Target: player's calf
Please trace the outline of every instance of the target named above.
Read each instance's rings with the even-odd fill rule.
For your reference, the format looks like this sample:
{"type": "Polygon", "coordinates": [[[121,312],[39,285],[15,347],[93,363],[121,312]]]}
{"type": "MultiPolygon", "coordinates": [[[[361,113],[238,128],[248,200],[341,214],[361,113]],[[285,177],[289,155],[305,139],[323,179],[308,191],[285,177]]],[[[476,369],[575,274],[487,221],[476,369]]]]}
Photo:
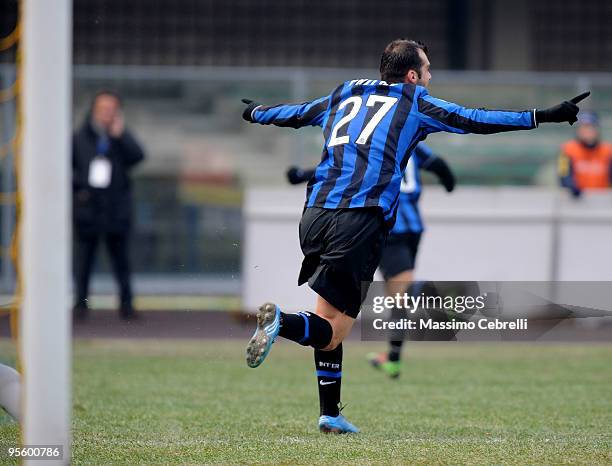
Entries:
{"type": "Polygon", "coordinates": [[[308,312],[299,312],[295,314],[287,314],[281,312],[281,325],[279,335],[304,346],[310,346],[316,349],[322,349],[328,347],[334,338],[334,330],[329,320],[321,317],[316,314],[308,312]]]}

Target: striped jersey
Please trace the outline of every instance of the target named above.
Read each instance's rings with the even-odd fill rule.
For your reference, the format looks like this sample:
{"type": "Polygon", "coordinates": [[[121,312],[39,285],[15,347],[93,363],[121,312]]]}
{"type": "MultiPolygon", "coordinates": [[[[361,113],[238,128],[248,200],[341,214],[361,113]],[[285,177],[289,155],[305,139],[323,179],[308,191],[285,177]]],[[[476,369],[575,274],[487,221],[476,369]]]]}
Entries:
{"type": "Polygon", "coordinates": [[[420,233],[425,229],[419,211],[418,203],[421,193],[421,186],[420,169],[427,170],[428,167],[437,157],[429,147],[424,143],[419,143],[415,148],[406,165],[401,182],[399,200],[395,224],[389,234],[401,234],[409,232],[414,233],[420,233]]]}
{"type": "Polygon", "coordinates": [[[389,227],[394,224],[403,173],[413,150],[428,134],[441,131],[464,134],[469,133],[489,134],[506,131],[531,129],[535,127],[535,111],[515,111],[471,109],[430,96],[425,88],[417,85],[398,83],[389,84],[381,80],[360,79],[344,82],[328,95],[306,103],[256,107],[250,116],[253,122],[287,127],[318,126],[323,127],[324,143],[321,161],[308,184],[306,206],[332,209],[347,208],[380,207],[389,227]]]}

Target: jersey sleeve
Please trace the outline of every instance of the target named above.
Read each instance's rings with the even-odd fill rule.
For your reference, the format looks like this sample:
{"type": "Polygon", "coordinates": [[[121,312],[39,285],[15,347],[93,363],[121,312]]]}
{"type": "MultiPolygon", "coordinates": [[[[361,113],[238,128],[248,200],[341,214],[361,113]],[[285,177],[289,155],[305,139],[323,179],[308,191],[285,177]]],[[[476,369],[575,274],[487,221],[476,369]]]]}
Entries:
{"type": "Polygon", "coordinates": [[[510,131],[534,129],[537,125],[535,118],[535,110],[522,111],[493,110],[468,108],[430,96],[425,90],[418,98],[418,113],[421,127],[426,133],[441,132],[447,132],[463,134],[471,133],[480,134],[489,134],[510,131]]]}
{"type": "Polygon", "coordinates": [[[455,188],[456,182],[455,176],[450,167],[443,158],[435,154],[429,146],[421,142],[416,147],[413,153],[413,157],[416,159],[418,168],[432,173],[436,175],[440,183],[445,187],[448,192],[452,192],[455,188]]]}
{"type": "Polygon", "coordinates": [[[417,162],[418,167],[421,169],[427,170],[433,162],[437,157],[431,148],[426,144],[420,141],[415,148],[413,154],[417,162]]]}
{"type": "Polygon", "coordinates": [[[330,103],[330,96],[326,96],[312,101],[298,104],[284,104],[273,106],[266,106],[262,105],[255,108],[251,114],[253,122],[266,125],[271,124],[282,127],[286,127],[299,128],[305,126],[322,126],[324,119],[330,103]]]}

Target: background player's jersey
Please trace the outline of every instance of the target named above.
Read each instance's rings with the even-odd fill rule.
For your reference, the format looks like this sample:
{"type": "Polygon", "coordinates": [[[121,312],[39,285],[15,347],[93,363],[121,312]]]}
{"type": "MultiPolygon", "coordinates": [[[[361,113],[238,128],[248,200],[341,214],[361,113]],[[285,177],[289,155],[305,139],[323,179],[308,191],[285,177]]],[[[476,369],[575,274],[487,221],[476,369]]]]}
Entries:
{"type": "Polygon", "coordinates": [[[424,143],[419,143],[416,147],[412,155],[409,159],[401,182],[399,202],[395,224],[389,234],[421,233],[424,229],[418,206],[418,202],[421,194],[421,186],[420,169],[427,169],[431,162],[437,158],[431,149],[424,143]]]}
{"type": "Polygon", "coordinates": [[[399,198],[400,185],[407,162],[417,143],[433,132],[474,133],[484,134],[535,128],[534,111],[493,111],[482,109],[470,109],[432,97],[424,87],[401,83],[389,84],[383,81],[362,79],[344,82],[329,95],[307,103],[290,105],[260,106],[253,110],[251,117],[254,122],[299,128],[308,125],[324,127],[324,147],[321,161],[308,185],[306,207],[341,208],[380,207],[389,226],[393,225],[399,198]]]}

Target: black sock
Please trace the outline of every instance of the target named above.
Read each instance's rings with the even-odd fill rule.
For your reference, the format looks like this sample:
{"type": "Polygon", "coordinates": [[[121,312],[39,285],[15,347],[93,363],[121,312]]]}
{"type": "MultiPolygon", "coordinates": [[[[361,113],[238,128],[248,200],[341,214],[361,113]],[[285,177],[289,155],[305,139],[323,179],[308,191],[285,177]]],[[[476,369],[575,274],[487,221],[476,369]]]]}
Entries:
{"type": "Polygon", "coordinates": [[[390,349],[388,355],[388,360],[391,361],[396,362],[400,360],[402,346],[404,341],[400,340],[398,341],[391,341],[390,344],[390,349]]]}
{"type": "Polygon", "coordinates": [[[323,348],[329,345],[331,341],[333,330],[331,326],[327,320],[309,312],[300,312],[296,314],[288,314],[281,312],[280,328],[279,335],[283,337],[296,342],[304,346],[311,346],[315,348],[323,348]]]}
{"type": "Polygon", "coordinates": [[[342,344],[339,344],[333,351],[323,351],[315,348],[314,355],[318,386],[320,405],[320,415],[325,415],[335,417],[339,415],[339,408],[341,389],[342,363],[342,344]]]}
{"type": "MultiPolygon", "coordinates": [[[[396,362],[400,360],[403,343],[405,336],[405,331],[404,330],[397,332],[391,337],[393,338],[390,342],[390,347],[388,355],[388,361],[396,362]]],[[[406,313],[403,309],[393,308],[391,312],[391,319],[398,320],[406,317],[406,313]]],[[[409,295],[414,295],[414,283],[407,286],[407,288],[405,293],[409,295]]]]}

